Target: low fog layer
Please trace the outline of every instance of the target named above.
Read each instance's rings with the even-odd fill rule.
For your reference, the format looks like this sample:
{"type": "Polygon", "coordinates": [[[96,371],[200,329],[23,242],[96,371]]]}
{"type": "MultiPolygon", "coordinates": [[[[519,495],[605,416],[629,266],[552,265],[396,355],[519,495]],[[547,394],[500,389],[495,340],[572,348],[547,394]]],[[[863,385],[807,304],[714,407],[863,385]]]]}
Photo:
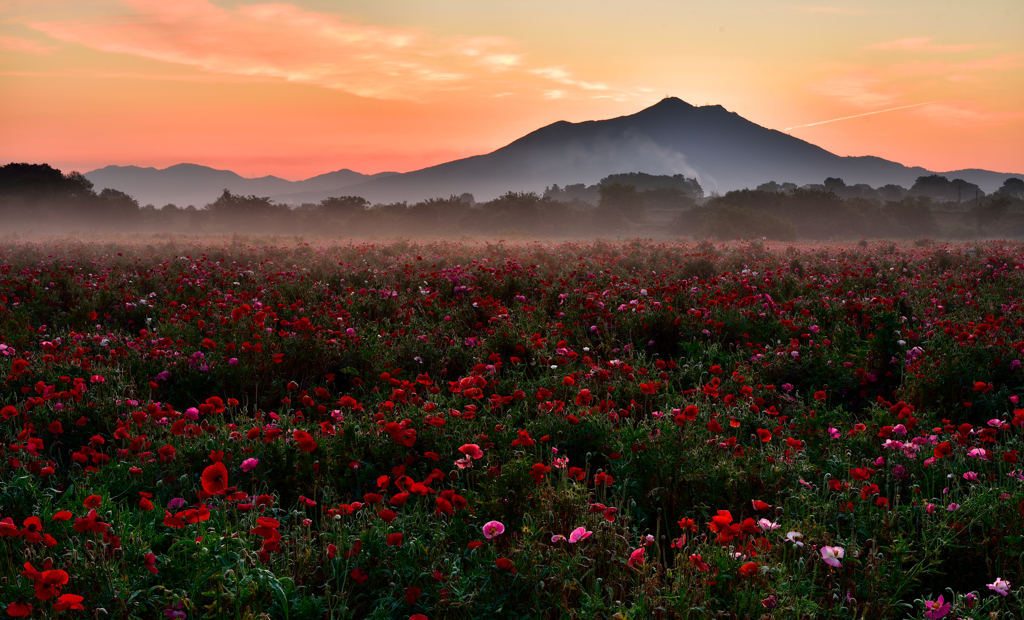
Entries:
{"type": "Polygon", "coordinates": [[[835,176],[814,184],[769,181],[755,188],[708,194],[698,179],[681,174],[657,175],[635,172],[610,175],[593,184],[548,185],[542,192],[510,192],[480,202],[471,191],[423,200],[374,203],[358,195],[335,196],[295,206],[279,203],[268,197],[236,194],[226,189],[205,206],[143,205],[129,193],[107,187],[97,192],[89,179],[78,173],[65,174],[46,165],[9,164],[0,168],[0,219],[3,231],[60,232],[111,230],[141,232],[294,234],[326,237],[407,236],[418,237],[509,236],[554,238],[628,236],[743,238],[760,237],[775,240],[939,237],[943,238],[1024,237],[1024,180],[1012,177],[990,196],[975,184],[938,175],[919,176],[911,186],[850,184],[835,176]]]}

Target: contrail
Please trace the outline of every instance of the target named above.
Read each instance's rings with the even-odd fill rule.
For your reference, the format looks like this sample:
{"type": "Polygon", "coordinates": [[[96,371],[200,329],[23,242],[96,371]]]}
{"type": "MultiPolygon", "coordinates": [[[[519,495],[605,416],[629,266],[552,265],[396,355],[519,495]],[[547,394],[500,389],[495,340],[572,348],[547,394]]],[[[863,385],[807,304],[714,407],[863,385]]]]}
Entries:
{"type": "Polygon", "coordinates": [[[783,130],[784,131],[788,131],[799,128],[808,127],[845,120],[876,114],[904,109],[926,105],[939,102],[944,100],[935,100],[927,102],[903,106],[889,109],[870,112],[818,122],[790,127],[783,130]]]}

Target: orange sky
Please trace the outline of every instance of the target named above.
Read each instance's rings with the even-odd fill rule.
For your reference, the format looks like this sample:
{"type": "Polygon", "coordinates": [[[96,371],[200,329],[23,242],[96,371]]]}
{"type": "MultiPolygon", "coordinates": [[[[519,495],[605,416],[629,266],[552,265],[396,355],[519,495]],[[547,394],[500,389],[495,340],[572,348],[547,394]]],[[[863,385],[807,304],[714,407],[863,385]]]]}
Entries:
{"type": "Polygon", "coordinates": [[[759,124],[789,132],[841,155],[873,155],[941,171],[972,167],[1024,174],[1024,2],[1011,0],[794,3],[747,0],[702,3],[673,0],[522,0],[504,3],[463,0],[379,0],[363,3],[316,0],[264,2],[205,0],[5,0],[0,8],[0,161],[46,162],[65,170],[86,171],[109,164],[157,166],[191,162],[258,176],[269,173],[295,180],[342,168],[364,172],[405,171],[493,150],[532,130],[558,120],[582,121],[631,114],[671,94],[697,105],[716,102],[759,124]],[[809,126],[813,123],[894,108],[902,109],[809,126]]]}

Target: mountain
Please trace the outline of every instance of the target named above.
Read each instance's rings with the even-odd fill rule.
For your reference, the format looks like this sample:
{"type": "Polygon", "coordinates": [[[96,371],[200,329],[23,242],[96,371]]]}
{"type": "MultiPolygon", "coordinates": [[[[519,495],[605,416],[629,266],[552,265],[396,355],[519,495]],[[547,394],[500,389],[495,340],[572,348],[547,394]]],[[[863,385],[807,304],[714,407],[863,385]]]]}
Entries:
{"type": "MultiPolygon", "coordinates": [[[[911,167],[876,157],[843,157],[784,133],[762,127],[718,105],[695,107],[677,98],[668,98],[635,114],[606,120],[573,123],[560,121],[537,130],[493,152],[347,187],[345,191],[378,202],[413,200],[471,192],[477,200],[487,200],[507,191],[540,191],[550,184],[595,183],[608,174],[639,171],[655,174],[683,174],[696,177],[707,192],[751,188],[768,181],[793,182],[799,184],[820,183],[829,176],[842,178],[847,184],[866,183],[875,187],[893,183],[909,189],[918,177],[934,173],[921,167],[911,167]]],[[[939,173],[979,184],[986,192],[995,191],[1011,175],[978,170],[964,170],[939,173]]],[[[312,202],[327,196],[313,192],[304,197],[312,202]]]]}
{"type": "Polygon", "coordinates": [[[246,178],[228,170],[219,170],[194,164],[179,164],[163,169],[128,166],[109,166],[88,172],[84,176],[93,182],[97,191],[107,188],[117,189],[135,197],[142,204],[152,204],[159,207],[171,203],[181,206],[193,205],[199,208],[213,201],[226,189],[236,194],[266,196],[273,196],[306,192],[326,192],[335,196],[344,187],[386,176],[395,173],[381,173],[374,175],[366,175],[346,169],[336,171],[295,182],[273,176],[246,178]]]}
{"type": "MultiPolygon", "coordinates": [[[[639,172],[696,177],[706,192],[751,188],[766,182],[822,183],[827,177],[839,177],[849,185],[864,183],[877,187],[892,183],[909,189],[918,177],[934,173],[921,167],[909,167],[877,157],[844,157],[782,132],[762,127],[718,105],[696,107],[672,96],[634,114],[606,120],[573,123],[562,121],[543,127],[495,151],[407,173],[362,174],[345,169],[293,183],[273,176],[248,179],[231,172],[184,163],[164,169],[110,166],[85,174],[100,189],[111,187],[129,193],[145,204],[205,205],[215,199],[225,187],[234,193],[267,196],[284,203],[317,202],[329,196],[359,195],[373,202],[414,201],[469,192],[478,200],[487,200],[509,191],[542,191],[551,184],[593,184],[609,174],[639,172]]],[[[972,169],[938,172],[951,180],[959,177],[992,193],[1010,176],[1024,176],[972,169]]]]}

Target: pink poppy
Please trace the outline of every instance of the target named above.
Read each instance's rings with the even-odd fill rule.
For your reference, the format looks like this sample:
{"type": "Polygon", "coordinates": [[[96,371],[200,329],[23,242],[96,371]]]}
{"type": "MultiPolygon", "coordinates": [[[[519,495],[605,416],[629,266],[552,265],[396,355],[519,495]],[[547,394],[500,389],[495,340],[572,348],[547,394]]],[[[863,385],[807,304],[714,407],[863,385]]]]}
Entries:
{"type": "Polygon", "coordinates": [[[495,521],[490,521],[485,524],[482,529],[485,537],[489,540],[501,534],[505,531],[505,527],[501,522],[495,521]]]}

